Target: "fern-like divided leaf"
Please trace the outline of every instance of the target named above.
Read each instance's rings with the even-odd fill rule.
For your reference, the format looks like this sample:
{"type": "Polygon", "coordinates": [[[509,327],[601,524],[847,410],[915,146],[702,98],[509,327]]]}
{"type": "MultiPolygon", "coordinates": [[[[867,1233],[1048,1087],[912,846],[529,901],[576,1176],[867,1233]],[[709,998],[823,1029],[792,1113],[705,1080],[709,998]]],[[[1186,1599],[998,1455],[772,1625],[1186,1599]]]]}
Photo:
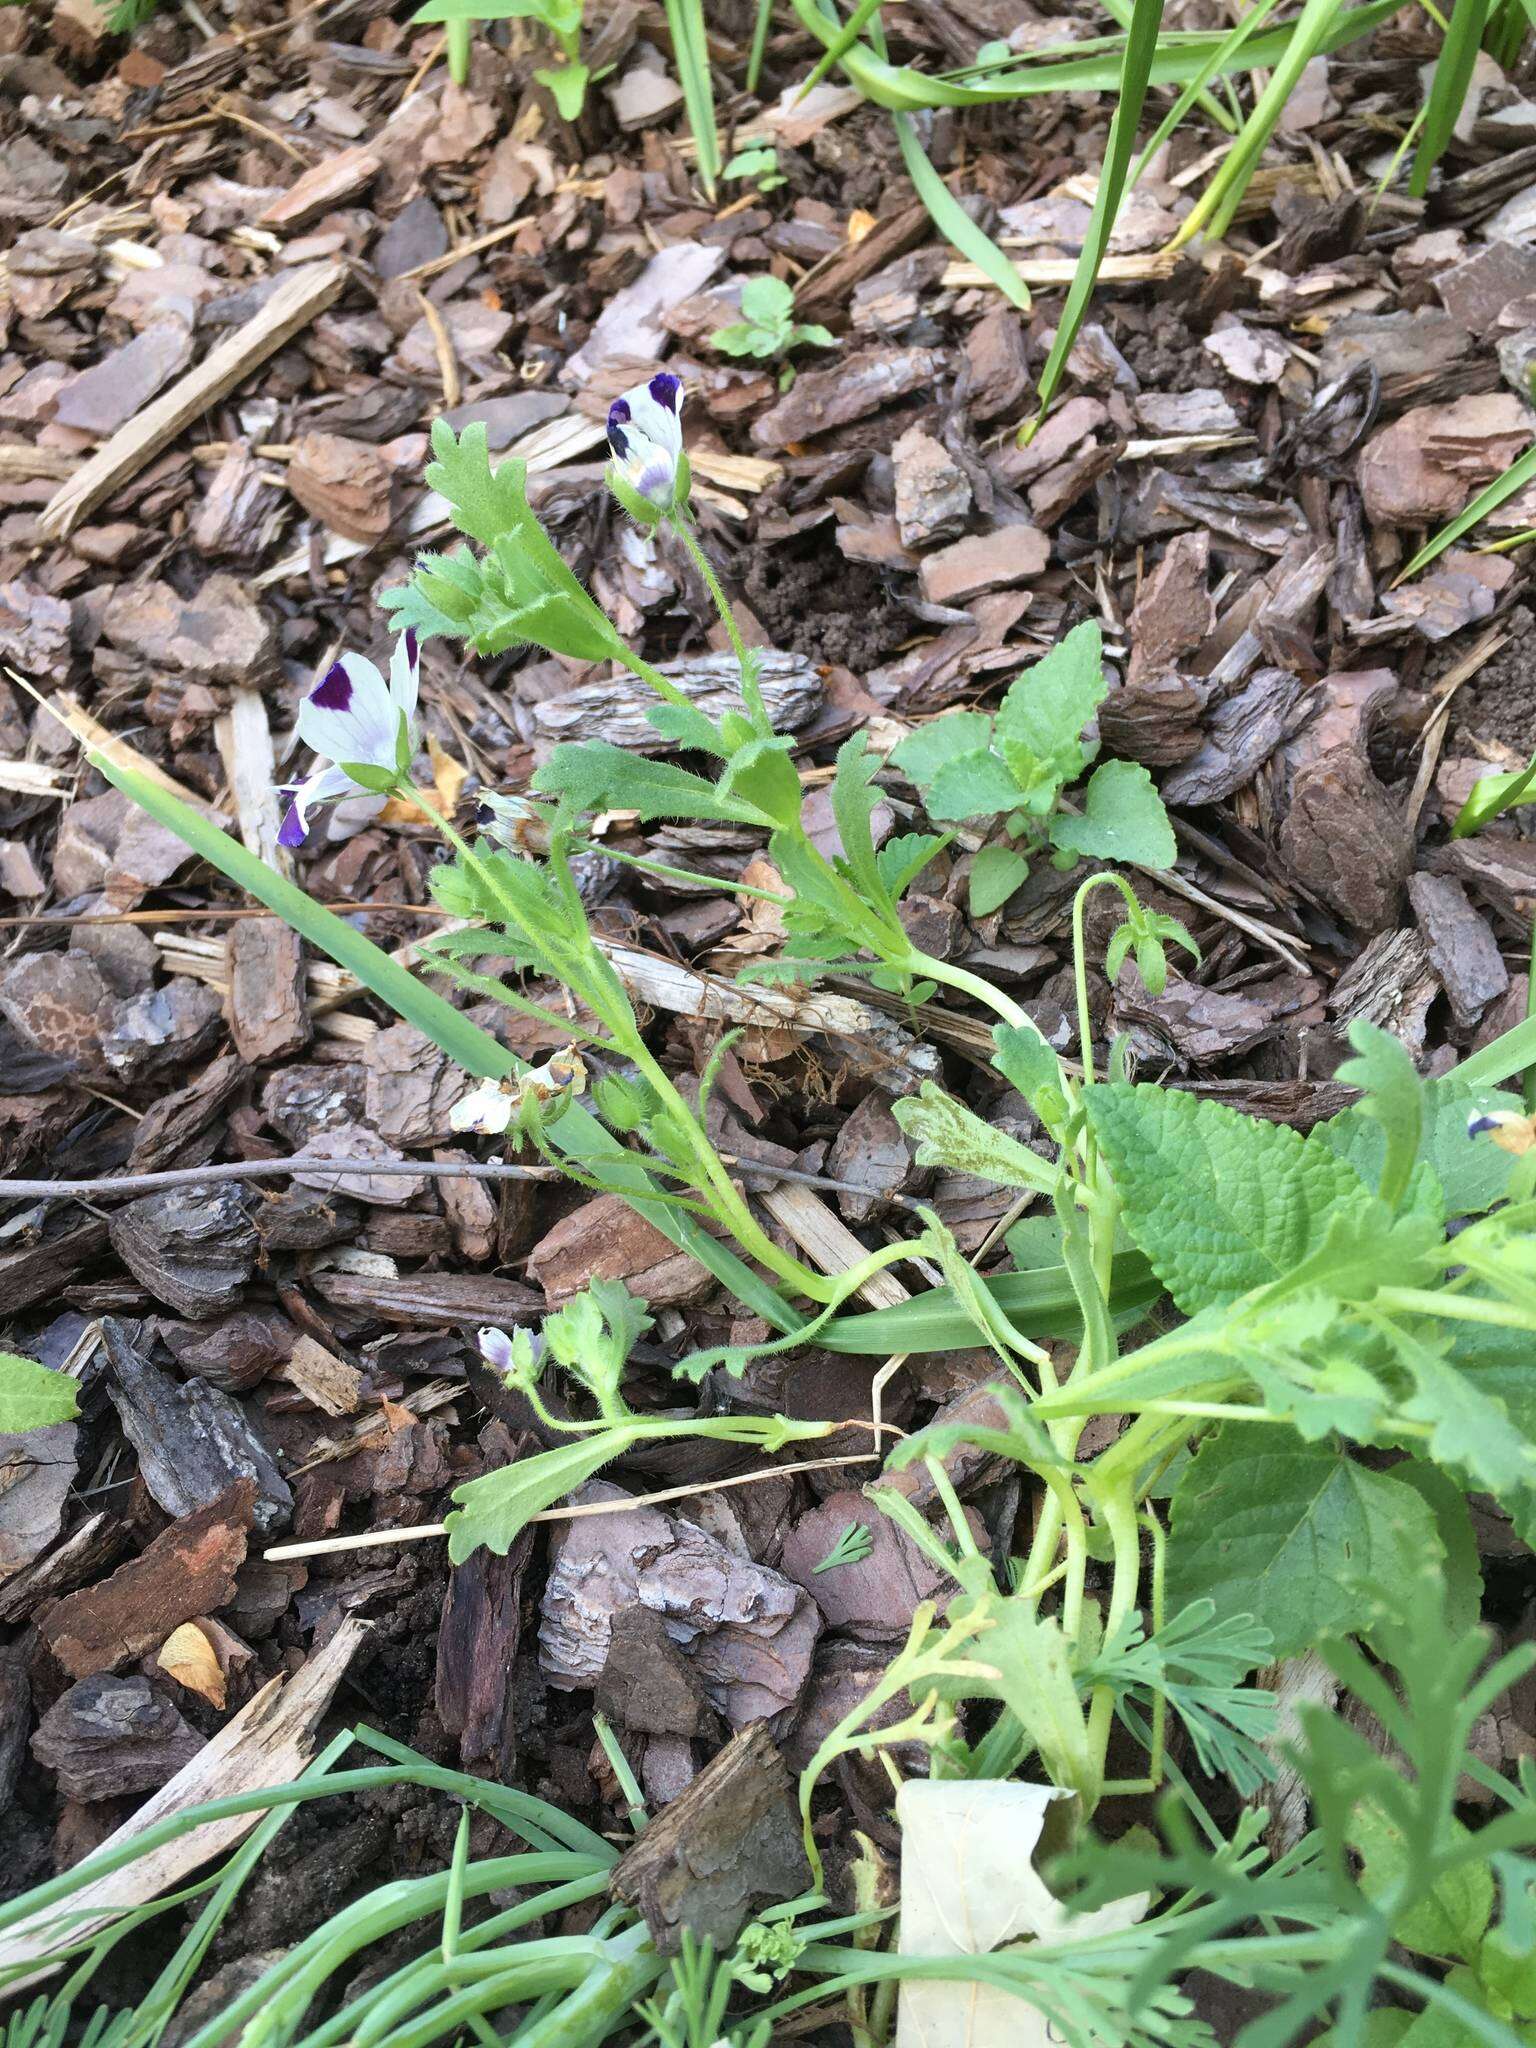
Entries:
{"type": "Polygon", "coordinates": [[[466,549],[421,557],[410,584],[383,594],[381,601],[398,628],[462,639],[487,656],[527,643],[581,660],[625,659],[626,651],[613,626],[567,566],[527,501],[527,464],[513,457],[491,467],[484,424],[472,421],[456,439],[446,420],[438,419],[431,430],[434,459],[425,473],[429,486],[443,495],[455,526],[485,551],[478,556],[466,549]]]}

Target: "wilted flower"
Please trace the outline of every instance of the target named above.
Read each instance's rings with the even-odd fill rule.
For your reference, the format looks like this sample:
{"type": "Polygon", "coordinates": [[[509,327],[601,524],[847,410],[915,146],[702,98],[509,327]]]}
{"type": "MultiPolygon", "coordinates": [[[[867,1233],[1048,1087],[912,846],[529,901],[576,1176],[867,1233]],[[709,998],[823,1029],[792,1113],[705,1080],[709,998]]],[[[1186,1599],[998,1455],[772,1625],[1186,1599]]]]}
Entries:
{"type": "Polygon", "coordinates": [[[487,1081],[452,1106],[448,1115],[453,1131],[497,1136],[522,1123],[531,1111],[543,1121],[549,1121],[548,1106],[558,1104],[559,1109],[587,1088],[587,1073],[584,1063],[573,1047],[552,1055],[548,1061],[502,1083],[487,1081]]]}
{"type": "Polygon", "coordinates": [[[483,835],[517,855],[544,855],[549,851],[549,831],[537,808],[520,798],[487,791],[478,798],[476,821],[483,835]]]}
{"type": "Polygon", "coordinates": [[[291,801],[279,834],[280,843],[290,847],[302,844],[308,831],[310,810],[367,791],[382,794],[406,778],[416,746],[415,718],[419,683],[419,651],[416,633],[408,630],[397,643],[387,681],[373,662],[358,654],[342,654],[301,704],[297,724],[298,736],[324,763],[305,779],[279,789],[291,801]]]}
{"type": "Polygon", "coordinates": [[[686,502],[690,481],[688,463],[683,451],[680,416],[684,396],[680,378],[669,372],[659,372],[648,381],[632,387],[613,402],[608,415],[607,436],[614,460],[610,468],[610,481],[623,506],[635,517],[651,523],[686,502]]]}
{"type": "Polygon", "coordinates": [[[1501,1149],[1517,1157],[1522,1157],[1536,1146],[1536,1116],[1524,1116],[1509,1110],[1471,1113],[1468,1122],[1468,1135],[1473,1138],[1486,1135],[1501,1149]]]}

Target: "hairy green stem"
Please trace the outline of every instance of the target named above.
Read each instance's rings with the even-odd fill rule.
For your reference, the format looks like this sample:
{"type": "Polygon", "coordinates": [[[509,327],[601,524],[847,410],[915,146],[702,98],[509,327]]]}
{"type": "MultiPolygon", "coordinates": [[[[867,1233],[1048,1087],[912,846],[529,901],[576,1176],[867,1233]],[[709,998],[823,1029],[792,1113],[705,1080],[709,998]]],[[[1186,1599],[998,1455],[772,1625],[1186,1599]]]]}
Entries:
{"type": "Polygon", "coordinates": [[[687,516],[678,511],[671,516],[669,524],[686,549],[705,582],[728,636],[739,668],[744,703],[763,737],[773,736],[773,726],[767,712],[756,673],[756,664],[747,648],[732,609],[707,554],[700,543],[687,516]]]}

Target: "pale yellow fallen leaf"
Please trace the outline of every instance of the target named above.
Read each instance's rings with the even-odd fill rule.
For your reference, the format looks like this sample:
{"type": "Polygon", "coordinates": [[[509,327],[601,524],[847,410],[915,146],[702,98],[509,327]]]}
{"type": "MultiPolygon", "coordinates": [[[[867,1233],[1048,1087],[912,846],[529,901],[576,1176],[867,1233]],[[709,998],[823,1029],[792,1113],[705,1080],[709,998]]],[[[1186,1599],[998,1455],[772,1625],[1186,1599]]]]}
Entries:
{"type": "Polygon", "coordinates": [[[179,1684],[201,1696],[221,1712],[226,1704],[226,1684],[225,1675],[211,1641],[197,1621],[188,1621],[175,1629],[162,1645],[157,1657],[158,1666],[179,1684]]]}

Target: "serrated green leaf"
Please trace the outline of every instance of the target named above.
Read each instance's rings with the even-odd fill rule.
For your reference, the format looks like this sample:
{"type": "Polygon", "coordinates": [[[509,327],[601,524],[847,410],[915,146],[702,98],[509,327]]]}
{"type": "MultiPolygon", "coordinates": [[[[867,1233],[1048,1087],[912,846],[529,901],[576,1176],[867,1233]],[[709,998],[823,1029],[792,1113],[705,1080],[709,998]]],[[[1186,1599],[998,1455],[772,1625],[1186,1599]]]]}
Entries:
{"type": "Polygon", "coordinates": [[[78,1386],[73,1377],[16,1354],[0,1350],[0,1434],[20,1433],[73,1420],[78,1411],[78,1386]]]}
{"type": "Polygon", "coordinates": [[[989,750],[979,750],[953,757],[937,770],[925,791],[925,807],[934,820],[960,820],[995,814],[1018,807],[1025,796],[1013,772],[997,754],[989,750]]]}
{"type": "MultiPolygon", "coordinates": [[[[1486,1140],[1468,1136],[1468,1122],[1475,1115],[1524,1111],[1520,1097],[1492,1086],[1467,1083],[1456,1072],[1425,1084],[1417,1172],[1434,1176],[1435,1190],[1410,1185],[1410,1199],[1428,1210],[1432,1192],[1442,1214],[1455,1218],[1482,1214],[1504,1198],[1517,1162],[1512,1155],[1486,1140]]],[[[1307,1143],[1326,1146],[1353,1165],[1368,1185],[1380,1185],[1387,1144],[1382,1126],[1355,1104],[1313,1128],[1307,1143]]]]}
{"type": "Polygon", "coordinates": [[[747,807],[771,827],[798,828],[803,800],[803,791],[786,740],[757,738],[734,750],[718,788],[721,799],[736,805],[739,816],[747,807]]]}
{"type": "Polygon", "coordinates": [[[1392,1467],[1392,1476],[1401,1483],[1412,1487],[1425,1501],[1435,1519],[1447,1560],[1443,1580],[1444,1603],[1448,1625],[1456,1630],[1469,1631],[1477,1626],[1481,1615],[1483,1584],[1477,1540],[1463,1487],[1435,1465],[1413,1456],[1392,1467]]]}
{"type": "MultiPolygon", "coordinates": [[[[1468,1861],[1444,1873],[1426,1898],[1393,1921],[1393,1939],[1425,1955],[1445,1961],[1471,1961],[1477,1953],[1491,1917],[1495,1895],[1494,1877],[1486,1864],[1468,1861]]],[[[1377,1902],[1389,1897],[1402,1881],[1412,1856],[1398,1823],[1378,1806],[1364,1801],[1355,1810],[1351,1830],[1351,1842],[1362,1858],[1360,1885],[1366,1896],[1377,1902]]],[[[1456,1822],[1453,1833],[1465,1841],[1468,1831],[1456,1822]]]]}
{"type": "Polygon", "coordinates": [[[1037,1093],[1047,1088],[1059,1090],[1062,1077],[1059,1060],[1036,1027],[999,1024],[993,1030],[994,1053],[993,1064],[1033,1108],[1037,1093]]]}
{"type": "Polygon", "coordinates": [[[1063,814],[1052,820],[1051,841],[1060,849],[1086,857],[1157,869],[1171,869],[1177,857],[1177,842],[1163,802],[1144,765],[1116,759],[1098,766],[1085,789],[1083,813],[1079,816],[1063,814]]]}
{"type": "Polygon", "coordinates": [[[1363,1100],[1354,1108],[1381,1127],[1386,1141],[1379,1185],[1380,1198],[1396,1209],[1407,1196],[1410,1173],[1419,1154],[1424,1118],[1423,1085],[1402,1042],[1363,1018],[1352,1021],[1348,1036],[1356,1055],[1338,1067],[1336,1078],[1363,1091],[1363,1100]]]}
{"type": "Polygon", "coordinates": [[[950,711],[914,730],[893,749],[889,757],[890,763],[920,789],[926,789],[943,766],[961,756],[985,750],[990,742],[993,721],[982,712],[950,711]]]}
{"type": "Polygon", "coordinates": [[[1305,1258],[1322,1248],[1331,1216],[1367,1200],[1367,1189],[1352,1167],[1325,1148],[1309,1148],[1294,1129],[1249,1118],[1224,1105],[1149,1084],[1099,1083],[1082,1091],[1088,1120],[1124,1203],[1127,1227],[1185,1313],[1233,1301],[1250,1290],[1290,1277],[1305,1258]]]}
{"type": "MultiPolygon", "coordinates": [[[[1022,672],[1006,693],[996,719],[997,745],[1023,787],[1050,784],[1052,801],[1056,790],[1076,780],[1097,749],[1081,737],[1108,690],[1102,662],[1102,638],[1096,621],[1088,620],[1075,627],[1041,661],[1022,672]]],[[[1049,801],[1035,808],[1049,809],[1049,801]]]]}
{"type": "Polygon", "coordinates": [[[892,901],[898,902],[916,877],[949,842],[946,834],[912,833],[897,836],[885,842],[876,855],[876,864],[882,885],[892,901]]]}
{"type": "Polygon", "coordinates": [[[984,917],[1001,907],[1027,879],[1029,871],[1028,860],[1013,848],[999,845],[982,847],[975,857],[970,874],[969,903],[972,916],[984,917]]]}
{"type": "Polygon", "coordinates": [[[1349,1633],[1359,1622],[1361,1606],[1358,1582],[1368,1578],[1386,1586],[1411,1586],[1425,1558],[1444,1558],[1435,1518],[1420,1495],[1388,1474],[1371,1471],[1328,1444],[1304,1444],[1279,1427],[1257,1423],[1228,1423],[1199,1449],[1174,1492],[1167,1562],[1167,1599],[1174,1609],[1203,1598],[1211,1600],[1219,1617],[1249,1614],[1272,1634],[1275,1656],[1289,1656],[1330,1634],[1349,1633]]]}
{"type": "Polygon", "coordinates": [[[742,288],[740,303],[743,317],[764,327],[787,325],[793,313],[794,293],[790,285],[769,272],[748,278],[742,288]]]}
{"type": "Polygon", "coordinates": [[[697,707],[660,702],[645,707],[645,718],[659,734],[679,747],[700,751],[723,759],[728,757],[731,750],[711,719],[697,707]]]}

